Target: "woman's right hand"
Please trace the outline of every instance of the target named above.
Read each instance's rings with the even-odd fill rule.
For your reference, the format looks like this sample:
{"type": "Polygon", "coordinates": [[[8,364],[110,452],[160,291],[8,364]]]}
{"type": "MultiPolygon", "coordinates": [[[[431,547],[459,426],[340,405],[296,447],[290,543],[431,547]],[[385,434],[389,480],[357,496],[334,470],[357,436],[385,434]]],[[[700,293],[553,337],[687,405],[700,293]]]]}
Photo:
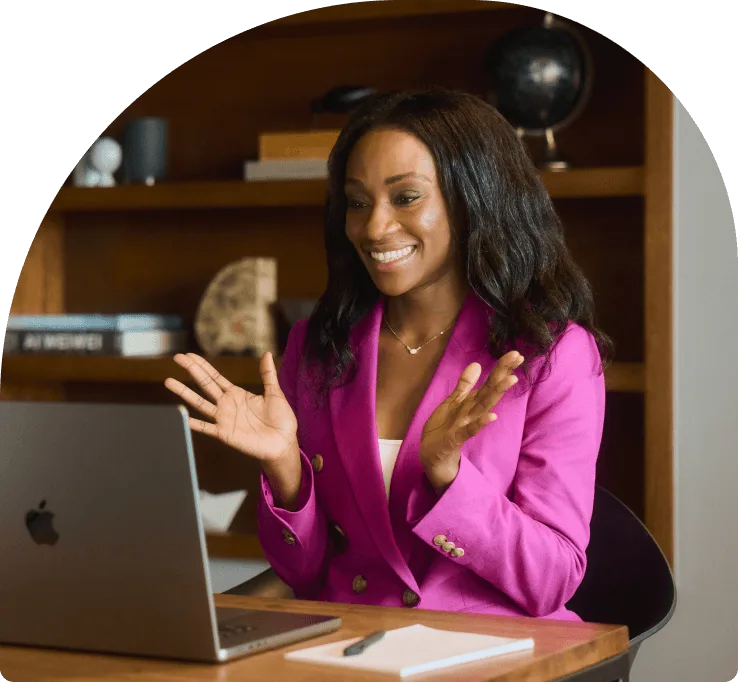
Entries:
{"type": "Polygon", "coordinates": [[[176,379],[168,378],[164,382],[166,387],[213,422],[208,422],[190,417],[189,421],[191,429],[208,435],[260,461],[264,467],[271,468],[279,466],[286,460],[299,459],[299,449],[297,443],[297,421],[294,413],[279,385],[277,371],[271,354],[267,352],[260,358],[259,368],[264,387],[264,395],[255,395],[231,383],[203,358],[193,353],[175,355],[174,360],[190,374],[210,400],[204,398],[176,379]]]}

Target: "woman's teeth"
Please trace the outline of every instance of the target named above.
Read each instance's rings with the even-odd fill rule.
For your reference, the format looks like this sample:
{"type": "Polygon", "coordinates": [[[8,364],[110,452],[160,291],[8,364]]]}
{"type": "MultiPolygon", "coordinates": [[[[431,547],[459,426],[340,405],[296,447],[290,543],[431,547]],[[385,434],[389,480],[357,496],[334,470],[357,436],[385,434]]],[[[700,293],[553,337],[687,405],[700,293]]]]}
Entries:
{"type": "Polygon", "coordinates": [[[410,254],[415,248],[413,245],[399,250],[383,252],[370,252],[371,257],[376,261],[383,263],[388,263],[404,257],[410,254]]]}

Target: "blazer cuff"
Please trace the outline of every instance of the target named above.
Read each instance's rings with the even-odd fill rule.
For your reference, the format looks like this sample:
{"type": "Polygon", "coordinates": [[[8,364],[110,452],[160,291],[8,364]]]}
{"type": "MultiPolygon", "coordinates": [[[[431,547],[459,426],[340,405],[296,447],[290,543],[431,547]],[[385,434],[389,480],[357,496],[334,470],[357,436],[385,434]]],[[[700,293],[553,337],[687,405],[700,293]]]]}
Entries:
{"type": "Polygon", "coordinates": [[[304,452],[300,450],[302,469],[302,480],[297,499],[296,509],[292,511],[275,506],[274,496],[270,484],[263,471],[259,474],[262,494],[261,505],[260,524],[265,531],[268,527],[273,534],[279,534],[279,541],[287,545],[305,545],[311,532],[314,532],[315,526],[316,507],[312,466],[304,452]]]}
{"type": "Polygon", "coordinates": [[[466,565],[475,561],[475,552],[481,549],[474,546],[473,542],[475,521],[479,514],[479,497],[481,491],[489,491],[490,483],[462,453],[458,475],[439,498],[424,477],[424,486],[416,486],[411,493],[408,507],[411,515],[413,510],[428,510],[416,514],[415,518],[409,516],[413,533],[440,554],[457,564],[466,565]]]}

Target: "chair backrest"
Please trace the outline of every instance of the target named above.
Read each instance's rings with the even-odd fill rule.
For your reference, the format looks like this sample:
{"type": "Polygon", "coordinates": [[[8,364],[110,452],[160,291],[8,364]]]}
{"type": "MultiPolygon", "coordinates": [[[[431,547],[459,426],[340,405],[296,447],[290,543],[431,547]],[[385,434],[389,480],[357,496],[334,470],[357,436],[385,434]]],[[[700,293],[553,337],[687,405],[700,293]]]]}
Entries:
{"type": "Polygon", "coordinates": [[[582,584],[567,605],[585,621],[622,624],[629,627],[631,649],[636,649],[642,641],[662,628],[672,616],[676,603],[676,590],[673,575],[665,557],[652,535],[634,513],[614,495],[598,485],[595,492],[590,541],[587,551],[588,564],[582,584]]]}

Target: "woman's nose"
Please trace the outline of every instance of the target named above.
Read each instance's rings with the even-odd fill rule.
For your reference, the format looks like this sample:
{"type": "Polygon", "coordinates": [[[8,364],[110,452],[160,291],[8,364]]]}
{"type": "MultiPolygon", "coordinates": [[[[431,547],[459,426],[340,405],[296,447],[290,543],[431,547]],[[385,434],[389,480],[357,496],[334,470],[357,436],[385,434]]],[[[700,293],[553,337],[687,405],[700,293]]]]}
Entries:
{"type": "Polygon", "coordinates": [[[394,216],[394,213],[385,206],[377,203],[368,215],[365,225],[365,238],[372,241],[378,241],[400,228],[394,216]]]}

